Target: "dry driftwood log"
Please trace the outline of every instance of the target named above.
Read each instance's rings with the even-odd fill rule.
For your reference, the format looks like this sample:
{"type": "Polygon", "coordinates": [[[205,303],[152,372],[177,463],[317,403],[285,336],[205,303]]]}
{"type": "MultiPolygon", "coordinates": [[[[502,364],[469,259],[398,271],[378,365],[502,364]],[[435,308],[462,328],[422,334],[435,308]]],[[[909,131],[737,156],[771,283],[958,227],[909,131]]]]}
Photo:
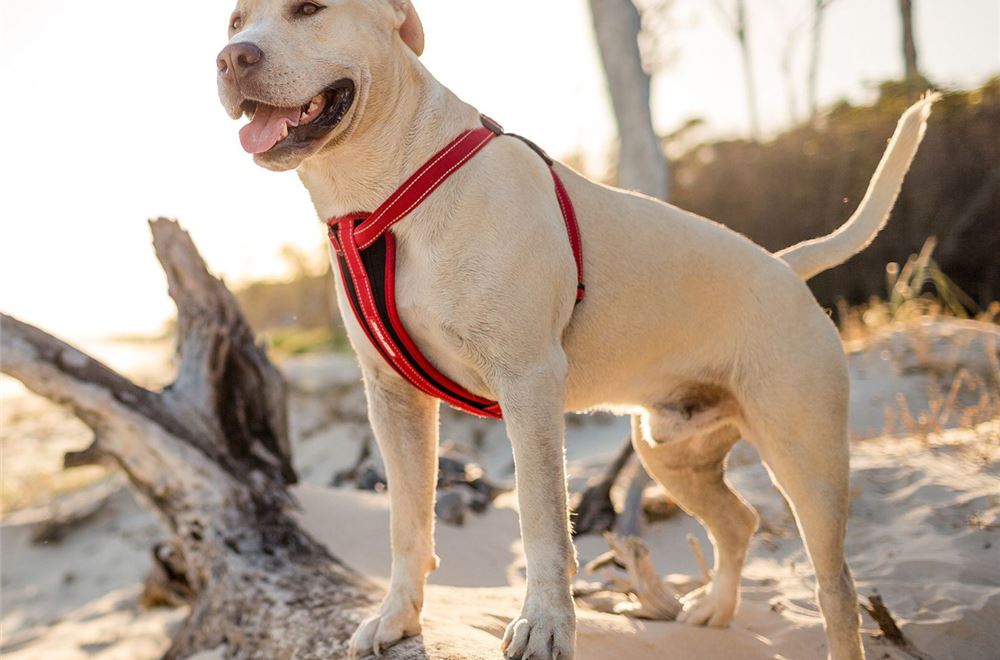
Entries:
{"type": "Polygon", "coordinates": [[[641,464],[632,460],[634,453],[631,437],[626,438],[619,453],[603,474],[588,485],[585,490],[573,496],[570,508],[573,536],[612,531],[624,536],[638,536],[643,519],[650,521],[663,520],[677,512],[677,505],[663,493],[651,496],[646,494],[646,488],[652,481],[641,464]],[[611,491],[616,483],[625,474],[628,480],[622,511],[618,512],[611,498],[611,491]]]}
{"type": "Polygon", "coordinates": [[[633,456],[634,450],[630,438],[627,438],[620,452],[601,478],[588,486],[580,495],[574,498],[570,508],[570,514],[572,522],[572,533],[574,537],[591,533],[603,533],[614,527],[618,514],[611,499],[611,491],[619,475],[633,456]]]}
{"type": "Polygon", "coordinates": [[[620,536],[606,532],[605,537],[610,547],[609,551],[589,562],[584,569],[586,574],[603,573],[604,583],[575,591],[575,596],[596,610],[637,618],[668,621],[675,620],[683,607],[675,587],[657,574],[647,547],[638,536],[620,536]],[[616,567],[626,572],[625,577],[618,577],[608,571],[609,567],[616,567]],[[601,596],[608,593],[625,595],[626,599],[601,596]]]}
{"type": "Polygon", "coordinates": [[[652,481],[641,464],[636,460],[633,465],[626,489],[622,511],[619,515],[614,528],[616,532],[624,536],[639,536],[641,529],[643,512],[644,493],[646,488],[652,481]]]}
{"type": "MultiPolygon", "coordinates": [[[[113,460],[127,475],[132,486],[160,515],[173,537],[171,548],[183,557],[156,557],[161,569],[183,567],[190,590],[191,612],[165,657],[182,658],[199,651],[225,647],[227,657],[300,658],[343,658],[350,634],[381,596],[379,588],[339,562],[298,526],[289,513],[295,506],[287,488],[295,482],[286,421],[286,385],[255,339],[229,290],[208,272],[190,237],[174,222],[162,219],[151,222],[156,253],[167,275],[169,291],[178,308],[179,373],[173,384],[158,392],[139,387],[106,366],[40,330],[3,314],[2,319],[2,369],[38,394],[69,407],[95,432],[92,454],[113,460]]],[[[384,658],[465,658],[464,649],[448,649],[446,641],[429,650],[416,638],[393,648],[384,658]]]]}
{"type": "Polygon", "coordinates": [[[195,601],[195,594],[188,579],[188,569],[180,549],[175,542],[163,542],[153,545],[152,554],[153,565],[146,579],[139,603],[145,608],[166,607],[179,607],[189,605],[195,601]]]}

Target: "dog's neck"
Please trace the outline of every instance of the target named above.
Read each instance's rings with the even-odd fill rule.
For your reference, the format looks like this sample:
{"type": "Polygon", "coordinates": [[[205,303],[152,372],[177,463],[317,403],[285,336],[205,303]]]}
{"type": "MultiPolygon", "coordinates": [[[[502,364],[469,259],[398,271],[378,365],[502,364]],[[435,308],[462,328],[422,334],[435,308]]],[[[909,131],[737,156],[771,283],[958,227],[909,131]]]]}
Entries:
{"type": "Polygon", "coordinates": [[[309,192],[320,219],[324,220],[349,213],[373,211],[415,171],[463,130],[478,125],[478,111],[459,99],[431,75],[415,56],[407,51],[404,55],[391,58],[385,68],[374,72],[357,130],[342,143],[305,161],[298,169],[299,177],[309,192]]]}

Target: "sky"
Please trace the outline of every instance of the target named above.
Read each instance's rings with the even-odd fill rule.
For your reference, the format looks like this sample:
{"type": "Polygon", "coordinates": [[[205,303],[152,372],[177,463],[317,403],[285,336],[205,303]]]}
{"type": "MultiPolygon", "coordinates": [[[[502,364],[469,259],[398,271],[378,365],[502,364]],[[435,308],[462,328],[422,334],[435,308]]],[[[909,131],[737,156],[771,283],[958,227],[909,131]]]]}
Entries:
{"type": "MultiPolygon", "coordinates": [[[[214,58],[224,43],[231,3],[218,0],[170,3],[127,0],[20,2],[0,0],[0,124],[5,132],[0,169],[0,309],[69,339],[154,332],[173,314],[163,275],[152,252],[146,218],[161,216],[177,217],[193,236],[210,268],[232,284],[288,273],[280,249],[288,244],[309,252],[318,250],[325,233],[294,173],[276,174],[257,168],[238,145],[238,122],[230,121],[217,101],[214,58]]],[[[556,154],[582,153],[588,166],[598,173],[615,131],[585,0],[507,0],[503,2],[416,0],[428,41],[423,59],[430,71],[465,100],[556,154]]],[[[654,81],[654,122],[663,134],[695,116],[705,119],[708,136],[743,136],[748,124],[738,50],[709,0],[675,0],[674,17],[664,43],[677,54],[654,81]]],[[[821,104],[839,99],[872,100],[874,83],[901,75],[897,0],[837,0],[827,12],[819,86],[821,104]]],[[[955,87],[973,86],[1000,72],[1000,0],[915,0],[915,25],[922,67],[930,79],[955,87]]],[[[780,68],[781,51],[791,29],[807,25],[812,0],[747,0],[763,124],[771,134],[788,123],[786,87],[780,68]]],[[[800,98],[804,98],[807,39],[802,38],[793,58],[800,98]]]]}

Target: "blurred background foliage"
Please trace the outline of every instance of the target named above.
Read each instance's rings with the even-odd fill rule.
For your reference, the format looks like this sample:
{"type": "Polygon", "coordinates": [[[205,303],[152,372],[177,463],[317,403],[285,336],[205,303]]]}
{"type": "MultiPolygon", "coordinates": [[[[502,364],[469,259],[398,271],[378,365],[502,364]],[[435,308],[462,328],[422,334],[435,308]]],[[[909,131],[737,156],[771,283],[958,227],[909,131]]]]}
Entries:
{"type": "MultiPolygon", "coordinates": [[[[771,251],[826,234],[843,223],[860,201],[899,117],[913,97],[904,83],[884,82],[878,102],[869,106],[838,105],[815,122],[802,124],[766,142],[739,140],[697,145],[673,161],[673,203],[729,226],[771,251]]],[[[935,106],[925,139],[906,179],[888,225],[870,247],[841,266],[816,277],[808,283],[822,306],[832,307],[839,296],[854,304],[885,293],[887,263],[901,263],[920,251],[928,237],[937,237],[936,262],[975,306],[972,313],[1000,297],[1000,136],[1000,78],[994,78],[978,90],[947,92],[935,106]]]]}

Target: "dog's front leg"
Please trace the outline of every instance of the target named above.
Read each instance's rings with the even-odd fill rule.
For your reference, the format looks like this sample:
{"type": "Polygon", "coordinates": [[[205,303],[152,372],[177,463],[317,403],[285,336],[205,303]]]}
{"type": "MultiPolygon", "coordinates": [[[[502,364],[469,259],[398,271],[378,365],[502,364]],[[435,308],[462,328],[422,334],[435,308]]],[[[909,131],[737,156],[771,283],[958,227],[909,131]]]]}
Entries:
{"type": "Polygon", "coordinates": [[[564,451],[564,399],[566,364],[564,355],[558,349],[547,359],[514,377],[508,378],[497,388],[514,454],[521,529],[527,564],[527,591],[521,614],[507,627],[502,646],[507,658],[546,660],[553,659],[568,660],[573,657],[575,640],[575,617],[570,580],[576,569],[575,551],[569,533],[564,451]]]}
{"type": "Polygon", "coordinates": [[[438,422],[438,401],[424,394],[392,373],[374,368],[364,368],[364,376],[370,421],[385,464],[390,504],[392,564],[389,589],[377,615],[364,621],[351,639],[350,650],[353,657],[363,657],[380,652],[405,637],[421,633],[420,619],[426,575],[437,567],[433,541],[434,503],[437,476],[438,422]]]}

